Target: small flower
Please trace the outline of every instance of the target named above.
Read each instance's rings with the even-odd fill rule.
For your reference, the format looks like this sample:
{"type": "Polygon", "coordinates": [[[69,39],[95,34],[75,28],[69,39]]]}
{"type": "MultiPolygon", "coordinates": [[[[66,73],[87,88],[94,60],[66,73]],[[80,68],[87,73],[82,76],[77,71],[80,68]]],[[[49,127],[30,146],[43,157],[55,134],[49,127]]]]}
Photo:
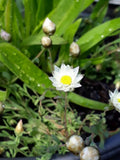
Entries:
{"type": "Polygon", "coordinates": [[[16,135],[17,135],[21,134],[24,130],[23,127],[23,123],[21,119],[17,124],[16,129],[15,127],[15,131],[16,135]]]}
{"type": "Polygon", "coordinates": [[[6,41],[10,41],[11,37],[11,35],[2,29],[1,30],[0,35],[1,39],[5,40],[6,41]]]}
{"type": "Polygon", "coordinates": [[[44,22],[42,27],[45,34],[49,35],[49,36],[53,35],[56,29],[56,25],[48,18],[46,18],[44,22]]]}
{"type": "Polygon", "coordinates": [[[114,92],[109,91],[110,101],[110,102],[115,108],[119,113],[120,111],[120,92],[118,92],[118,88],[117,90],[116,88],[114,92]]]}
{"type": "Polygon", "coordinates": [[[89,147],[85,147],[80,153],[80,160],[99,160],[100,159],[98,150],[96,148],[88,146],[89,147]]]}
{"type": "Polygon", "coordinates": [[[78,44],[74,42],[72,42],[70,46],[70,54],[71,56],[75,56],[75,57],[79,55],[80,51],[80,49],[78,44]]]}
{"type": "Polygon", "coordinates": [[[46,48],[48,48],[52,45],[52,41],[49,37],[45,36],[43,38],[42,36],[41,42],[42,46],[46,48]]]}
{"type": "Polygon", "coordinates": [[[83,149],[84,145],[84,141],[82,137],[77,135],[73,135],[73,137],[72,135],[66,143],[66,145],[68,149],[69,150],[74,153],[76,154],[81,153],[79,152],[83,149]]]}
{"type": "Polygon", "coordinates": [[[84,77],[83,76],[82,74],[78,74],[79,68],[79,67],[74,68],[74,69],[68,65],[62,64],[61,67],[62,68],[58,68],[57,66],[54,67],[53,76],[54,77],[49,77],[49,79],[53,82],[53,86],[56,87],[57,90],[61,90],[65,92],[71,91],[75,88],[77,88],[81,86],[80,82],[79,84],[80,80],[84,77]]]}

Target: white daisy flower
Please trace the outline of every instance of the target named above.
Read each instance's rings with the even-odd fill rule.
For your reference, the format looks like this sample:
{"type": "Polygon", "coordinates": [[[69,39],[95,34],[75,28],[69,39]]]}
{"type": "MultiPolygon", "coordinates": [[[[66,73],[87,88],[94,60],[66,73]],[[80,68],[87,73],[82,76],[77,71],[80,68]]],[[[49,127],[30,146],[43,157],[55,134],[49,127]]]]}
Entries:
{"type": "Polygon", "coordinates": [[[120,92],[118,92],[118,88],[117,90],[116,88],[114,92],[109,91],[110,101],[110,102],[115,108],[119,113],[120,111],[120,92]]]}
{"type": "Polygon", "coordinates": [[[72,91],[73,91],[74,88],[77,88],[81,86],[80,82],[79,84],[80,80],[84,77],[83,76],[82,74],[78,74],[79,68],[79,67],[74,68],[74,69],[68,65],[62,64],[60,68],[59,69],[56,65],[54,68],[53,75],[53,77],[50,77],[48,78],[52,81],[54,88],[55,86],[57,90],[61,90],[65,92],[72,91]]]}

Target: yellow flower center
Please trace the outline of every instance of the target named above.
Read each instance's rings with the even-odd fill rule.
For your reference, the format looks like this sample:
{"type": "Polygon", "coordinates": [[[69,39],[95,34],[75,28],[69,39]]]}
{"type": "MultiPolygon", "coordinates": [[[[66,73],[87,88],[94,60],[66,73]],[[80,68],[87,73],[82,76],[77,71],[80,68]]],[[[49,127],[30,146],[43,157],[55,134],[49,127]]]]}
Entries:
{"type": "Polygon", "coordinates": [[[66,85],[70,85],[72,81],[71,77],[67,75],[63,75],[65,76],[62,76],[60,82],[66,85]]]}
{"type": "Polygon", "coordinates": [[[120,102],[120,98],[118,98],[117,101],[120,102]]]}

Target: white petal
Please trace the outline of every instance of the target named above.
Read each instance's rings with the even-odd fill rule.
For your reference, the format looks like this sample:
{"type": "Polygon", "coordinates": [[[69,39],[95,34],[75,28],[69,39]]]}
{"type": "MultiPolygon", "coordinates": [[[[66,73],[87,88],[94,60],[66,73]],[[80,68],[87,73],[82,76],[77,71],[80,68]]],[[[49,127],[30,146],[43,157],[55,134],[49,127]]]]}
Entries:
{"type": "Polygon", "coordinates": [[[75,79],[76,82],[79,82],[83,77],[82,73],[81,75],[80,73],[75,79]]]}
{"type": "Polygon", "coordinates": [[[73,69],[74,75],[74,76],[78,76],[77,75],[79,71],[79,66],[73,69]]]}
{"type": "Polygon", "coordinates": [[[49,77],[49,78],[53,83],[55,80],[55,78],[53,77],[49,77]]]}
{"type": "Polygon", "coordinates": [[[59,72],[60,68],[55,65],[54,66],[54,71],[59,72]]]}

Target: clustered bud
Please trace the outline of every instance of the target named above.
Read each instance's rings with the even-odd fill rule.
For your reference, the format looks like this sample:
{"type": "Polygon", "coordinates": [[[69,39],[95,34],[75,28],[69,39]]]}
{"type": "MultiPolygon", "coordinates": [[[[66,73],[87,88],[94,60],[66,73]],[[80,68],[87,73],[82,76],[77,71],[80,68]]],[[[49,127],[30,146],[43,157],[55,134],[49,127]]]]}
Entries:
{"type": "Polygon", "coordinates": [[[69,150],[74,153],[77,154],[82,150],[84,146],[84,142],[81,136],[75,135],[73,135],[73,137],[72,135],[66,143],[66,145],[68,149],[69,150]]]}
{"type": "Polygon", "coordinates": [[[0,35],[1,39],[2,39],[6,41],[10,41],[11,39],[11,35],[2,29],[1,30],[0,35]]]}
{"type": "Polygon", "coordinates": [[[66,143],[66,145],[67,149],[75,154],[79,154],[80,156],[80,160],[98,160],[100,159],[99,152],[95,147],[87,146],[89,147],[84,147],[84,141],[81,136],[75,135],[74,135],[69,138],[69,139],[66,143]]]}
{"type": "Polygon", "coordinates": [[[48,48],[52,45],[52,41],[50,37],[50,36],[54,34],[56,29],[56,25],[48,18],[46,18],[44,22],[42,27],[43,31],[43,32],[47,35],[43,37],[42,36],[41,43],[44,48],[48,48]]]}
{"type": "Polygon", "coordinates": [[[21,134],[24,130],[23,127],[23,123],[21,119],[17,124],[16,128],[15,129],[15,134],[17,135],[21,134]]]}
{"type": "Polygon", "coordinates": [[[70,46],[70,55],[75,57],[79,55],[80,51],[79,45],[75,42],[72,42],[70,46]]]}
{"type": "Polygon", "coordinates": [[[42,36],[41,43],[43,46],[43,47],[48,48],[52,45],[52,41],[49,37],[45,36],[43,38],[42,36]]]}
{"type": "Polygon", "coordinates": [[[56,27],[54,23],[48,18],[46,18],[44,22],[42,27],[45,34],[50,36],[53,35],[56,29],[56,27]]]}
{"type": "Polygon", "coordinates": [[[0,155],[4,152],[4,148],[2,147],[0,147],[0,155]]]}
{"type": "Polygon", "coordinates": [[[99,160],[99,153],[97,149],[93,147],[87,146],[89,147],[86,147],[81,151],[80,156],[80,160],[99,160]]]}

